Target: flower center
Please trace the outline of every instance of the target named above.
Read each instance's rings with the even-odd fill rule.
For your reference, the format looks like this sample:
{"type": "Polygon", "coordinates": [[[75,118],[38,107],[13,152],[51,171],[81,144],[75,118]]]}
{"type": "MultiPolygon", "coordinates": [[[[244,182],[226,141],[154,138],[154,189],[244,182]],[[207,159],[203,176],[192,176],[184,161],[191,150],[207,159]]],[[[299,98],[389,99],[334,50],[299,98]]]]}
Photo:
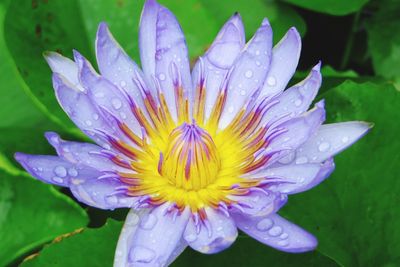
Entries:
{"type": "Polygon", "coordinates": [[[160,174],[168,179],[171,184],[175,185],[175,187],[187,190],[198,190],[206,187],[217,179],[218,173],[221,167],[221,160],[215,144],[212,138],[208,132],[201,128],[194,122],[192,124],[184,123],[180,126],[174,129],[169,136],[167,148],[165,154],[160,153],[160,158],[158,167],[160,174]]]}

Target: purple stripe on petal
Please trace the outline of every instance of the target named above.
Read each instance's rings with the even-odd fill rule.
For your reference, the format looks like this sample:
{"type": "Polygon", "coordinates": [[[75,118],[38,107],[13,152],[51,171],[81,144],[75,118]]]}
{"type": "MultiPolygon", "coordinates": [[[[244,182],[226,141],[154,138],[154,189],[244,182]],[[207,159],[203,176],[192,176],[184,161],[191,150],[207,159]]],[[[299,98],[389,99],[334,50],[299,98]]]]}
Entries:
{"type": "Polygon", "coordinates": [[[274,95],[283,91],[292,77],[295,72],[299,60],[301,49],[301,38],[298,32],[295,28],[291,28],[277,45],[273,48],[271,64],[269,69],[268,74],[262,89],[261,97],[274,95]]]}
{"type": "Polygon", "coordinates": [[[175,17],[168,9],[160,5],[155,0],[147,0],[142,13],[140,24],[139,35],[140,55],[145,77],[149,83],[152,83],[153,78],[157,78],[165,95],[166,101],[173,117],[176,119],[175,92],[173,81],[173,77],[171,77],[171,66],[175,64],[182,79],[182,85],[185,94],[190,94],[188,99],[192,99],[192,86],[187,48],[185,38],[180,26],[175,17]]]}
{"type": "Polygon", "coordinates": [[[244,49],[235,61],[232,72],[228,82],[228,93],[225,105],[221,117],[219,127],[224,128],[229,124],[240,109],[242,109],[246,101],[256,90],[260,89],[264,81],[270,64],[272,44],[272,31],[269,23],[265,18],[262,24],[253,37],[247,44],[244,49]]]}
{"type": "Polygon", "coordinates": [[[264,217],[246,217],[242,215],[235,215],[235,221],[239,229],[260,242],[279,250],[292,253],[298,253],[310,251],[315,249],[317,245],[317,239],[309,233],[297,226],[276,214],[275,214],[264,217]]]}
{"type": "Polygon", "coordinates": [[[197,225],[193,219],[190,220],[185,230],[184,234],[184,238],[188,243],[191,248],[205,254],[211,254],[219,252],[229,247],[235,241],[238,234],[236,226],[232,218],[227,216],[221,212],[208,208],[206,208],[207,220],[198,223],[202,224],[199,232],[197,225]]]}

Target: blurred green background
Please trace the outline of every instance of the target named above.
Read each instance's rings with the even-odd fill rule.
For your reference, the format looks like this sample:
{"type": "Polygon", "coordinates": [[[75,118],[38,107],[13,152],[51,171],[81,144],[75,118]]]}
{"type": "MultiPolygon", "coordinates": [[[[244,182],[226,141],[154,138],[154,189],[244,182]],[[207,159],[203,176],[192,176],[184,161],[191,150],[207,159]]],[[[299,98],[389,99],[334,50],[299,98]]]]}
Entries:
{"type": "MultiPolygon", "coordinates": [[[[373,130],[355,145],[336,157],[336,170],[330,178],[315,189],[292,197],[280,213],[316,235],[320,242],[315,252],[296,255],[278,252],[241,234],[233,247],[218,255],[206,256],[188,249],[172,266],[380,266],[391,267],[400,266],[400,181],[399,177],[400,141],[400,1],[390,0],[159,0],[176,14],[186,35],[192,63],[205,51],[226,19],[239,10],[245,23],[247,38],[251,36],[264,17],[268,17],[274,29],[274,41],[278,41],[291,26],[295,26],[303,36],[303,49],[298,72],[293,81],[301,79],[320,58],[323,63],[324,82],[318,98],[326,98],[328,121],[365,120],[375,123],[373,130]]],[[[42,51],[51,50],[72,57],[72,49],[77,49],[90,59],[94,60],[94,42],[97,25],[101,21],[107,22],[116,38],[131,56],[138,62],[138,21],[144,0],[0,0],[0,237],[0,266],[18,266],[24,260],[21,266],[111,266],[116,242],[127,210],[109,212],[101,211],[79,204],[64,190],[36,181],[23,171],[13,158],[14,151],[49,154],[54,153],[43,137],[44,131],[56,131],[66,138],[78,140],[84,138],[62,111],[56,101],[51,84],[51,73],[42,56],[42,51]]]]}

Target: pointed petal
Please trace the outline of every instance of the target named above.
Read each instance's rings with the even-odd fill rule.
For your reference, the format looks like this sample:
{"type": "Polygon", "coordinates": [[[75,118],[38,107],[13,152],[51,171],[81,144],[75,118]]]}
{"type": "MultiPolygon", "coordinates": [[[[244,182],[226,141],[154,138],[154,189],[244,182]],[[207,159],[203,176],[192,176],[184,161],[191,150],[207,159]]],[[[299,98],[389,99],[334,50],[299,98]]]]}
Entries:
{"type": "Polygon", "coordinates": [[[34,177],[46,183],[52,184],[65,187],[69,186],[70,173],[74,174],[78,171],[75,165],[61,158],[56,156],[42,155],[30,155],[22,153],[16,153],[15,158],[22,166],[22,167],[34,177]]]}
{"type": "Polygon", "coordinates": [[[299,253],[314,250],[317,245],[317,241],[314,236],[297,226],[276,214],[274,214],[262,218],[258,217],[245,217],[240,215],[236,215],[235,218],[236,223],[241,230],[247,234],[260,242],[282,251],[294,253],[299,253]]]}
{"type": "Polygon", "coordinates": [[[226,102],[221,116],[220,125],[219,123],[220,128],[225,128],[232,120],[238,111],[242,109],[246,101],[255,91],[260,89],[264,81],[270,64],[272,44],[272,31],[268,21],[264,19],[263,23],[238,57],[233,65],[233,69],[228,82],[228,90],[226,102]]]}
{"type": "Polygon", "coordinates": [[[243,48],[245,44],[245,36],[243,24],[239,14],[235,14],[227,21],[220,31],[212,44],[205,54],[195,65],[192,72],[193,88],[195,90],[200,78],[202,74],[206,77],[205,87],[206,91],[205,110],[205,118],[208,119],[219,92],[222,83],[225,76],[243,48]]]}
{"type": "Polygon", "coordinates": [[[296,160],[303,162],[322,162],[339,153],[351,145],[364,135],[371,129],[372,125],[368,123],[364,122],[352,121],[354,122],[347,122],[327,124],[321,126],[316,134],[312,137],[296,151],[296,160]]]}
{"type": "Polygon", "coordinates": [[[283,91],[294,74],[299,60],[301,49],[301,38],[298,32],[295,28],[291,28],[277,45],[273,48],[272,55],[271,65],[260,96],[269,96],[274,95],[283,91]]]}
{"type": "Polygon", "coordinates": [[[170,258],[176,251],[177,246],[181,244],[181,238],[189,217],[189,212],[186,210],[176,217],[166,211],[169,205],[168,203],[150,210],[142,210],[136,214],[132,209],[129,213],[119,239],[117,247],[116,254],[114,261],[114,267],[137,266],[165,266],[170,258]]]}
{"type": "Polygon", "coordinates": [[[270,214],[278,211],[287,201],[287,196],[283,195],[278,192],[265,191],[261,189],[257,188],[253,188],[253,190],[248,194],[241,196],[230,196],[230,199],[237,201],[239,206],[241,206],[240,210],[243,214],[251,216],[266,216],[270,214]]]}
{"type": "Polygon", "coordinates": [[[80,80],[84,88],[86,88],[89,96],[91,100],[99,109],[103,109],[110,113],[120,121],[124,121],[132,131],[140,137],[142,132],[140,125],[134,116],[126,95],[118,88],[109,81],[96,73],[90,63],[81,55],[75,51],[75,59],[78,63],[80,80]]]}
{"type": "Polygon", "coordinates": [[[80,84],[78,77],[78,68],[75,62],[70,59],[63,56],[58,53],[54,52],[46,52],[45,51],[44,56],[47,62],[54,73],[58,73],[60,74],[67,79],[70,84],[71,84],[80,91],[84,92],[84,89],[80,84]]]}
{"type": "MultiPolygon", "coordinates": [[[[131,59],[113,37],[106,23],[100,23],[98,28],[96,42],[96,55],[99,68],[101,75],[113,83],[116,87],[120,87],[124,90],[134,99],[136,104],[140,107],[142,111],[146,111],[143,101],[141,91],[137,84],[134,83],[134,78],[137,74],[142,75],[142,72],[135,62],[131,59]]],[[[153,89],[149,87],[145,89],[153,89]]]]}
{"type": "Polygon", "coordinates": [[[202,224],[199,232],[197,231],[197,227],[193,220],[190,220],[185,230],[184,234],[184,238],[188,243],[191,248],[205,254],[211,254],[219,252],[227,248],[235,241],[238,234],[236,226],[232,218],[210,208],[206,208],[207,218],[206,225],[200,222],[198,223],[202,224]]]}
{"type": "MultiPolygon", "coordinates": [[[[166,8],[160,5],[154,0],[147,0],[142,13],[140,24],[139,35],[140,55],[145,77],[150,84],[153,80],[153,78],[157,78],[165,95],[166,100],[173,116],[176,117],[175,94],[171,69],[175,64],[182,80],[182,84],[185,94],[192,94],[191,88],[192,84],[191,80],[188,53],[185,39],[181,28],[174,15],[166,8]]],[[[192,99],[190,95],[188,99],[192,99]]]]}
{"type": "Polygon", "coordinates": [[[85,133],[97,143],[101,145],[106,145],[106,141],[102,137],[95,134],[93,130],[100,129],[109,132],[111,128],[107,121],[103,117],[98,109],[93,104],[86,93],[79,92],[73,89],[73,85],[68,82],[64,77],[57,73],[53,73],[53,87],[54,87],[57,99],[63,109],[77,126],[85,133]]]}
{"type": "Polygon", "coordinates": [[[267,122],[277,119],[282,116],[288,114],[293,117],[297,116],[308,110],[309,107],[312,102],[317,94],[320,87],[322,78],[320,71],[320,63],[315,66],[307,77],[301,82],[286,90],[276,99],[280,102],[270,108],[265,114],[262,121],[267,122]]]}

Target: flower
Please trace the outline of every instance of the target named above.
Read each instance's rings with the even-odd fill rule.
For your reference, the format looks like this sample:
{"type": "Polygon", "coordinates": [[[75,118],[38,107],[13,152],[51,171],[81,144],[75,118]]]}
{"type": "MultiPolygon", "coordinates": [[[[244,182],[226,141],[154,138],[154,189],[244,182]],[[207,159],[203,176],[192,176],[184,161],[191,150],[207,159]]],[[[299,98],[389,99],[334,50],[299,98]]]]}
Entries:
{"type": "Polygon", "coordinates": [[[17,154],[15,156],[22,166],[36,178],[48,183],[69,188],[78,200],[88,205],[103,209],[131,208],[119,239],[114,266],[164,266],[169,264],[188,246],[203,253],[216,253],[230,246],[238,235],[238,228],[259,241],[282,251],[301,252],[313,250],[318,243],[312,235],[279,216],[276,212],[286,203],[288,195],[306,191],[323,181],[334,169],[333,156],[349,146],[368,131],[370,124],[363,122],[348,122],[322,125],[325,119],[324,101],[319,101],[309,110],[321,84],[320,64],[316,65],[302,82],[284,90],[295,71],[300,55],[300,37],[295,28],[291,28],[276,46],[272,48],[272,32],[269,22],[265,19],[250,41],[246,45],[242,22],[238,14],[233,15],[223,27],[204,56],[199,58],[191,73],[184,35],[173,14],[154,0],[148,0],[145,4],[140,23],[139,43],[142,69],[138,67],[119,46],[104,23],[99,25],[96,42],[96,54],[100,75],[82,55],[74,50],[74,61],[52,52],[46,53],[45,57],[53,72],[53,83],[58,101],[64,110],[78,127],[97,144],[64,141],[54,132],[45,133],[49,143],[56,149],[58,156],[17,154]]]}

